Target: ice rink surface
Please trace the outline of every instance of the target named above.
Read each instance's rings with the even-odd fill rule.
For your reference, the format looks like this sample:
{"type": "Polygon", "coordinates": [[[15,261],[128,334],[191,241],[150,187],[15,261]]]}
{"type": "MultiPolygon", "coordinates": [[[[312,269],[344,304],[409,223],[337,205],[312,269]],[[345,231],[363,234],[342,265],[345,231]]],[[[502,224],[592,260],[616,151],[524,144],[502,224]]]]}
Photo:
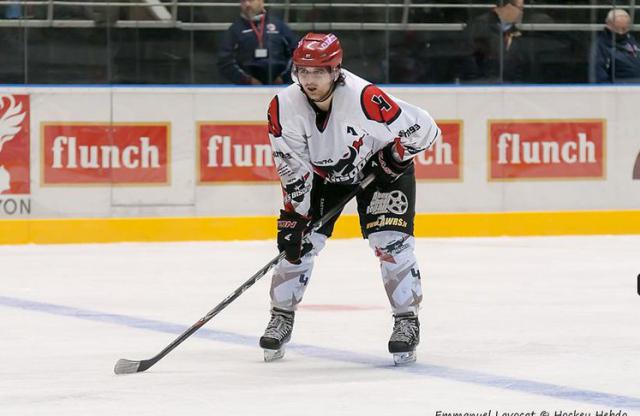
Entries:
{"type": "Polygon", "coordinates": [[[292,342],[283,361],[264,364],[257,340],[267,323],[270,276],[266,276],[192,337],[145,373],[115,376],[112,368],[119,357],[138,360],[152,357],[228,295],[276,254],[272,242],[129,244],[33,246],[0,246],[0,415],[110,415],[438,415],[437,411],[502,414],[516,412],[533,416],[553,416],[560,412],[610,412],[640,416],[640,305],[636,277],[640,272],[640,236],[588,237],[417,239],[425,297],[420,315],[422,328],[417,364],[396,369],[386,349],[392,320],[375,258],[363,240],[331,240],[320,255],[305,298],[297,314],[292,342]]]}

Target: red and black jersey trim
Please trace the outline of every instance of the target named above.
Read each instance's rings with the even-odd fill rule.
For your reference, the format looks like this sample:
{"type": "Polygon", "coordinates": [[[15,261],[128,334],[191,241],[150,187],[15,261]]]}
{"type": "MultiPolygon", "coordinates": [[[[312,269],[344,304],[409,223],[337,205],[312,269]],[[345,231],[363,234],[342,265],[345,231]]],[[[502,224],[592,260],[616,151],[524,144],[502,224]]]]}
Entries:
{"type": "Polygon", "coordinates": [[[370,84],[362,89],[360,104],[365,116],[370,120],[382,123],[391,124],[399,117],[402,111],[399,105],[394,101],[384,92],[378,87],[373,84],[370,84]]]}
{"type": "Polygon", "coordinates": [[[280,123],[279,116],[279,102],[277,94],[271,101],[269,106],[268,113],[268,123],[269,133],[275,137],[281,137],[282,133],[282,127],[280,123]]]}

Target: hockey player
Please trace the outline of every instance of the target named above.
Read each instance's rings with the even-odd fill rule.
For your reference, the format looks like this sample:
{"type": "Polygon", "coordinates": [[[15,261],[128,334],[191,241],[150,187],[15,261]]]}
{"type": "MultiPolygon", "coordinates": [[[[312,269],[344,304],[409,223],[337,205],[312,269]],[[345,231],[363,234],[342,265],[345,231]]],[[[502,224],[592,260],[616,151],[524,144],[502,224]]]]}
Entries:
{"type": "Polygon", "coordinates": [[[332,34],[309,33],[299,43],[293,54],[293,74],[296,82],[273,97],[268,110],[269,134],[277,170],[283,186],[284,208],[280,213],[277,241],[278,249],[287,255],[275,268],[271,284],[271,318],[259,344],[265,350],[265,362],[280,358],[284,355],[284,346],[291,338],[295,313],[312,273],[314,257],[320,252],[331,235],[337,217],[303,239],[303,235],[310,222],[319,218],[347,194],[370,172],[375,172],[376,180],[356,197],[361,230],[380,262],[382,278],[395,320],[388,347],[397,365],[415,361],[415,349],[419,342],[418,311],[422,297],[419,268],[414,254],[415,176],[412,157],[430,147],[440,134],[440,130],[426,111],[390,96],[376,86],[341,68],[343,53],[338,38],[332,34]]]}

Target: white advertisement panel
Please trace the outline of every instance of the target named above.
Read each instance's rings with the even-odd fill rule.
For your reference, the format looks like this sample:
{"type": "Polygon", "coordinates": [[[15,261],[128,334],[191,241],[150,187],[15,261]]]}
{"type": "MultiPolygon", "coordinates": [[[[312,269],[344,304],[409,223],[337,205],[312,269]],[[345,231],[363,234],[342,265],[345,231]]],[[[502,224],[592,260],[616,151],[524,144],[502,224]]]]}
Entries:
{"type": "MultiPolygon", "coordinates": [[[[230,87],[223,88],[29,87],[0,89],[0,218],[50,218],[275,215],[283,202],[268,143],[266,117],[268,103],[278,89],[230,87]]],[[[444,136],[432,149],[416,158],[418,185],[417,213],[541,211],[615,210],[640,209],[640,119],[635,115],[640,98],[640,87],[388,87],[388,93],[428,110],[440,125],[444,136]]]]}

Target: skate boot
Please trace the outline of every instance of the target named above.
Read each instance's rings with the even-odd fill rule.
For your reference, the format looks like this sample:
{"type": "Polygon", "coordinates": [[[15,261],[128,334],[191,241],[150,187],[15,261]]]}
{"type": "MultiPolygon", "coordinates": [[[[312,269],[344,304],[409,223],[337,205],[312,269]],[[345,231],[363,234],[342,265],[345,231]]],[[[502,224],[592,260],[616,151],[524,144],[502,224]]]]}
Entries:
{"type": "Polygon", "coordinates": [[[415,362],[417,357],[415,351],[416,347],[419,343],[419,321],[417,316],[413,312],[394,315],[395,322],[391,336],[388,345],[389,352],[392,353],[395,365],[400,365],[409,364],[415,362]]]}
{"type": "Polygon", "coordinates": [[[285,350],[284,345],[290,340],[293,326],[295,313],[292,311],[288,311],[276,308],[272,308],[271,313],[271,317],[264,334],[259,340],[260,347],[264,349],[264,361],[268,362],[280,359],[284,356],[285,350]]]}

